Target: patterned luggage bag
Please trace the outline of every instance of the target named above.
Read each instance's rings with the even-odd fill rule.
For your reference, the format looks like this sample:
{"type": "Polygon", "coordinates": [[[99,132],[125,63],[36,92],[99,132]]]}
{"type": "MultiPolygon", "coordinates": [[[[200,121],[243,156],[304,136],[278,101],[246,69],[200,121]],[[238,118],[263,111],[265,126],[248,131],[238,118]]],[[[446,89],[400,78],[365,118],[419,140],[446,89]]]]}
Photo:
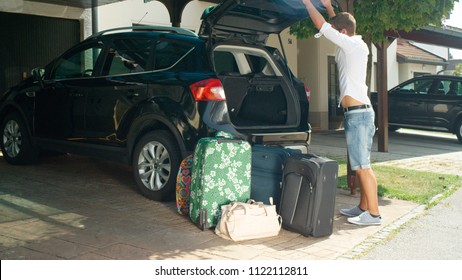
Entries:
{"type": "Polygon", "coordinates": [[[190,196],[191,174],[192,172],[193,156],[189,155],[181,162],[177,177],[176,188],[176,205],[178,213],[182,215],[189,215],[190,196]]]}
{"type": "Polygon", "coordinates": [[[250,197],[251,165],[251,147],[248,142],[238,139],[233,139],[231,134],[222,132],[218,132],[215,138],[204,138],[200,139],[195,149],[193,157],[193,165],[190,200],[190,219],[201,229],[211,228],[216,226],[221,210],[221,206],[229,203],[233,201],[246,202],[250,197]]]}

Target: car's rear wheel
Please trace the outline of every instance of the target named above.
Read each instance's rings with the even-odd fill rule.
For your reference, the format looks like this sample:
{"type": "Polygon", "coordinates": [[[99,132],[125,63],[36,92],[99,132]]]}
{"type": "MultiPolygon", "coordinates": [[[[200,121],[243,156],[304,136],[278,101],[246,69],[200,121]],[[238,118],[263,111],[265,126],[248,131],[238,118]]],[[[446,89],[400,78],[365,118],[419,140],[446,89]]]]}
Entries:
{"type": "Polygon", "coordinates": [[[34,147],[28,130],[22,118],[19,113],[15,112],[6,116],[0,126],[0,146],[3,156],[8,163],[20,165],[23,164],[30,164],[37,160],[38,154],[38,149],[34,147]]]}
{"type": "Polygon", "coordinates": [[[455,130],[455,133],[459,141],[462,142],[462,117],[457,123],[455,130]]]}
{"type": "Polygon", "coordinates": [[[138,142],[134,150],[132,166],[135,180],[141,193],[148,198],[158,201],[169,201],[174,199],[177,172],[181,161],[181,156],[176,142],[169,132],[161,130],[159,131],[151,132],[142,137],[138,142]]]}

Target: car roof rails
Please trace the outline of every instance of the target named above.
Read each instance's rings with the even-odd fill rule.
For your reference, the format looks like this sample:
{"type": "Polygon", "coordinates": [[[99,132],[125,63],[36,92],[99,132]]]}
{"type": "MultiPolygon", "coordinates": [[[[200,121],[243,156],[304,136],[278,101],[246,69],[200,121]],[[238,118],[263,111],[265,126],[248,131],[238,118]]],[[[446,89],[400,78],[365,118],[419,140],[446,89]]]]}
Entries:
{"type": "Polygon", "coordinates": [[[109,29],[97,32],[89,37],[90,38],[96,37],[102,35],[106,33],[125,30],[136,30],[143,31],[164,32],[173,33],[183,35],[195,37],[199,36],[195,33],[189,30],[182,28],[177,27],[157,26],[128,26],[126,27],[121,27],[109,29]]]}

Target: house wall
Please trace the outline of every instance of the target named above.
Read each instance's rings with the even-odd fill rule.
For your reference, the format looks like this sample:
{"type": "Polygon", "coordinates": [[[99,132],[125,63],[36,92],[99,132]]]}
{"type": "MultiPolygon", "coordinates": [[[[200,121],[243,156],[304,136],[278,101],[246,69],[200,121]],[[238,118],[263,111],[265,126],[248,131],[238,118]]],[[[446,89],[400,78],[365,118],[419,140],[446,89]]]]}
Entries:
{"type": "MultiPolygon", "coordinates": [[[[281,34],[281,40],[283,44],[284,51],[288,62],[289,67],[292,71],[295,76],[298,77],[298,65],[299,61],[298,54],[298,41],[295,36],[289,34],[289,29],[285,29],[281,34]]],[[[282,54],[283,53],[280,44],[279,39],[277,35],[271,35],[268,40],[267,45],[278,48],[282,54]]]]}
{"type": "Polygon", "coordinates": [[[395,41],[388,47],[387,54],[387,88],[388,90],[400,83],[399,74],[399,63],[398,63],[396,54],[397,52],[397,40],[393,40],[395,41]]]}
{"type": "MultiPolygon", "coordinates": [[[[413,78],[416,73],[435,74],[436,74],[437,70],[437,66],[433,65],[420,64],[414,63],[401,63],[399,66],[399,79],[400,83],[412,78],[413,78]]],[[[394,85],[396,86],[398,83],[394,85]]]]}
{"type": "MultiPolygon", "coordinates": [[[[134,24],[153,25],[164,26],[171,26],[169,14],[167,9],[161,2],[153,1],[147,3],[137,0],[127,0],[98,7],[98,12],[99,18],[98,29],[103,30],[116,27],[131,26],[134,24]]],[[[200,17],[204,9],[214,4],[210,2],[196,1],[192,1],[185,7],[181,21],[181,27],[197,32],[200,26],[200,17]]]]}
{"type": "Polygon", "coordinates": [[[298,41],[298,78],[306,84],[309,88],[311,93],[310,114],[310,122],[313,128],[323,130],[327,130],[329,125],[328,112],[328,56],[335,56],[335,46],[323,37],[317,39],[311,38],[298,41]]]}

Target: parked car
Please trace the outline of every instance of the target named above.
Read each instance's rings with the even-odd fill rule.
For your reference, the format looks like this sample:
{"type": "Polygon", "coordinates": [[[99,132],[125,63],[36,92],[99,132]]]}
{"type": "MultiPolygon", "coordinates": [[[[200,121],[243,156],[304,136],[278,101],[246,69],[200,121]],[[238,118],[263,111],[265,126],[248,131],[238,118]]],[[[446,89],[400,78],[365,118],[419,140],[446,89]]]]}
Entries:
{"type": "Polygon", "coordinates": [[[252,143],[297,147],[306,150],[310,140],[311,127],[308,120],[309,102],[309,91],[291,72],[284,58],[276,48],[264,46],[269,34],[280,32],[306,15],[305,7],[298,0],[284,1],[226,1],[205,11],[199,35],[185,29],[164,27],[134,27],[111,29],[94,34],[55,59],[45,67],[34,69],[32,76],[6,92],[0,100],[0,146],[5,160],[12,164],[28,164],[36,161],[41,150],[80,154],[125,162],[132,165],[134,178],[141,193],[151,200],[173,200],[177,173],[181,160],[192,153],[198,140],[203,137],[213,136],[218,131],[226,131],[252,143]]]}
{"type": "MultiPolygon", "coordinates": [[[[439,75],[430,75],[426,76],[421,76],[408,80],[388,91],[388,109],[389,127],[393,129],[404,128],[410,128],[441,131],[448,131],[456,134],[458,139],[462,142],[462,77],[439,75]]],[[[371,95],[374,108],[377,113],[377,93],[372,93],[371,95]]]]}

